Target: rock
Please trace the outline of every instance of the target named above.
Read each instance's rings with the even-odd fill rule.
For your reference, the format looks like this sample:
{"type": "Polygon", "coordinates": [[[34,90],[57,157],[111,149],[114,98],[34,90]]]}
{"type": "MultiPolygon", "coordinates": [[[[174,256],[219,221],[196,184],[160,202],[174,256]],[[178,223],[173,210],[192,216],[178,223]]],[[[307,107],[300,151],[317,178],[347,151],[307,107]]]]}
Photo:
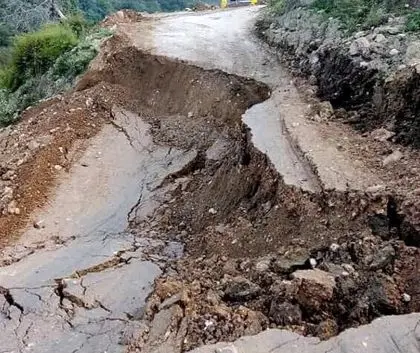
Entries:
{"type": "Polygon", "coordinates": [[[273,272],[284,274],[292,273],[294,271],[301,268],[305,268],[307,263],[309,259],[309,253],[305,251],[299,250],[300,251],[289,253],[286,255],[275,260],[272,265],[273,272]]]}
{"type": "Polygon", "coordinates": [[[329,301],[333,298],[334,291],[336,284],[334,276],[322,270],[315,269],[313,270],[300,270],[293,273],[292,278],[294,283],[298,287],[296,297],[297,302],[305,308],[311,310],[319,310],[322,304],[329,301]]]}
{"type": "Polygon", "coordinates": [[[255,267],[254,265],[256,271],[262,273],[260,272],[265,272],[269,271],[272,259],[271,257],[265,257],[260,259],[255,263],[255,267]]]}
{"type": "Polygon", "coordinates": [[[12,200],[8,205],[7,208],[7,212],[10,214],[16,214],[16,215],[20,214],[20,210],[17,206],[17,204],[16,200],[12,200]]]}
{"type": "Polygon", "coordinates": [[[368,265],[371,270],[376,270],[385,268],[388,265],[393,261],[396,255],[394,248],[390,245],[388,245],[383,248],[378,250],[373,256],[372,262],[368,265]]]}
{"type": "Polygon", "coordinates": [[[258,285],[241,276],[237,276],[229,280],[224,291],[224,295],[228,300],[237,301],[244,301],[249,300],[256,297],[260,293],[261,289],[258,285]]]}
{"type": "Polygon", "coordinates": [[[334,243],[333,242],[330,246],[330,251],[335,252],[337,252],[340,248],[340,246],[338,244],[334,243]]]}
{"type": "Polygon", "coordinates": [[[382,142],[384,142],[388,140],[394,136],[395,134],[395,133],[385,129],[386,128],[380,128],[371,132],[371,134],[370,134],[373,139],[382,142]]]}
{"type": "Polygon", "coordinates": [[[411,300],[411,296],[408,294],[407,293],[403,293],[402,297],[402,301],[406,303],[410,302],[411,300]]]}
{"type": "Polygon", "coordinates": [[[331,119],[334,115],[334,110],[330,102],[328,101],[324,101],[319,103],[318,104],[318,115],[320,116],[321,120],[326,120],[331,119]]]}
{"type": "Polygon", "coordinates": [[[366,56],[370,53],[370,43],[366,37],[360,37],[362,38],[358,38],[351,43],[349,51],[350,55],[353,56],[359,55],[366,56]]]}
{"type": "Polygon", "coordinates": [[[320,338],[322,340],[326,340],[337,335],[339,330],[338,325],[335,321],[331,319],[326,319],[328,320],[323,321],[317,326],[316,331],[316,336],[320,338]]]}
{"type": "Polygon", "coordinates": [[[403,158],[403,155],[398,149],[391,154],[384,158],[383,162],[383,166],[386,166],[394,163],[397,162],[403,158]]]}
{"type": "Polygon", "coordinates": [[[176,304],[181,301],[182,297],[182,293],[180,292],[170,297],[162,302],[159,306],[159,310],[163,310],[168,308],[175,304],[176,304]]]}
{"type": "Polygon", "coordinates": [[[395,49],[391,49],[389,53],[391,56],[395,56],[399,54],[399,51],[398,50],[394,48],[395,49]]]}
{"type": "Polygon", "coordinates": [[[8,171],[4,173],[1,177],[2,180],[6,181],[13,180],[16,174],[14,170],[8,170],[8,171]]]}
{"type": "Polygon", "coordinates": [[[188,116],[187,114],[188,118],[193,118],[194,116],[195,115],[191,112],[188,112],[188,116]]]}
{"type": "Polygon", "coordinates": [[[27,148],[31,151],[37,150],[40,146],[40,143],[36,142],[38,141],[33,140],[31,141],[27,144],[27,148]]]}
{"type": "Polygon", "coordinates": [[[367,34],[363,31],[358,31],[360,32],[356,32],[354,36],[356,38],[360,38],[365,36],[367,34]]]}
{"type": "Polygon", "coordinates": [[[217,214],[217,212],[214,208],[210,208],[208,211],[209,213],[213,215],[217,214]]]}
{"type": "Polygon", "coordinates": [[[246,318],[244,321],[246,328],[244,331],[244,335],[253,335],[257,334],[263,330],[263,328],[261,324],[262,322],[266,322],[268,321],[266,317],[261,312],[257,312],[252,310],[247,310],[246,313],[246,318]]]}
{"type": "Polygon", "coordinates": [[[367,299],[370,306],[373,310],[381,312],[385,312],[388,314],[396,314],[401,303],[401,295],[399,290],[392,278],[385,276],[379,276],[376,278],[372,279],[368,286],[366,294],[367,299]]]}
{"type": "Polygon", "coordinates": [[[63,169],[64,168],[60,165],[55,165],[54,168],[55,170],[59,171],[63,169]]]}
{"type": "Polygon", "coordinates": [[[309,261],[310,266],[313,268],[315,268],[317,265],[317,263],[316,259],[312,258],[310,258],[309,261]]]}
{"type": "Polygon", "coordinates": [[[375,38],[375,42],[380,43],[382,43],[386,41],[386,37],[382,34],[380,33],[376,35],[375,38]]]}
{"type": "Polygon", "coordinates": [[[420,64],[420,40],[416,40],[408,44],[405,56],[405,60],[408,65],[413,66],[420,64]]]}
{"type": "Polygon", "coordinates": [[[35,221],[33,222],[33,226],[35,229],[39,229],[44,228],[42,219],[41,221],[35,221]]]}
{"type": "Polygon", "coordinates": [[[271,303],[269,313],[269,317],[278,325],[284,326],[293,325],[299,325],[302,321],[302,312],[298,305],[294,305],[288,302],[280,302],[275,298],[271,303]]]}
{"type": "Polygon", "coordinates": [[[217,139],[213,144],[206,152],[206,158],[209,160],[213,160],[217,161],[223,159],[226,154],[228,150],[229,144],[227,140],[223,139],[217,139]]]}
{"type": "Polygon", "coordinates": [[[395,35],[401,33],[402,29],[400,26],[385,26],[379,29],[383,33],[387,33],[393,35],[395,35]]]}

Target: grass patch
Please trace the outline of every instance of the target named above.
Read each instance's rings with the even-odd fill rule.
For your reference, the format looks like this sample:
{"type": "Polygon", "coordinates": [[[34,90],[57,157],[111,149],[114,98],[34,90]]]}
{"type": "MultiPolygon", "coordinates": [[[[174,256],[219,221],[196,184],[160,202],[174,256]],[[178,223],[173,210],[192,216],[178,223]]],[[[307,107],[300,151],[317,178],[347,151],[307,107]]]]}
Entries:
{"type": "Polygon", "coordinates": [[[329,16],[339,19],[343,23],[344,27],[350,31],[353,31],[359,29],[365,29],[386,23],[389,15],[405,15],[408,11],[406,7],[406,1],[398,0],[315,0],[312,6],[314,9],[329,16]]]}
{"type": "MultiPolygon", "coordinates": [[[[60,48],[65,48],[68,50],[60,50],[48,48],[47,53],[54,53],[44,61],[45,66],[42,66],[42,70],[25,70],[25,79],[16,88],[16,67],[13,63],[0,70],[0,125],[7,125],[16,122],[21,111],[41,100],[58,94],[68,90],[73,86],[77,76],[84,72],[91,61],[97,55],[101,41],[113,33],[108,30],[96,28],[91,30],[91,33],[79,40],[73,31],[73,37],[77,39],[76,45],[67,46],[68,41],[66,39],[63,46],[57,46],[60,48]],[[58,56],[55,53],[61,52],[58,56]]],[[[67,32],[69,28],[65,23],[59,26],[64,26],[67,32]]]]}
{"type": "Polygon", "coordinates": [[[35,32],[18,36],[15,40],[12,48],[11,59],[11,64],[6,70],[12,75],[12,79],[3,81],[7,88],[14,91],[26,81],[32,78],[43,74],[48,71],[60,55],[78,45],[78,39],[74,32],[69,27],[58,24],[52,24],[46,26],[35,32]]]}
{"type": "Polygon", "coordinates": [[[408,14],[407,19],[406,26],[406,30],[410,32],[415,32],[420,31],[420,10],[416,10],[408,14]]]}

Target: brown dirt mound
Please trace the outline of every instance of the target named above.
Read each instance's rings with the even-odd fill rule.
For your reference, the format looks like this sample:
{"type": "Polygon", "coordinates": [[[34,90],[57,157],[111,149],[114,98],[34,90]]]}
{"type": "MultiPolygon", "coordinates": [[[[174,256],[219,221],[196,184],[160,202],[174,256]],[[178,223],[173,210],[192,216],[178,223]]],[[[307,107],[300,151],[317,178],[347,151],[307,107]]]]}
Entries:
{"type": "Polygon", "coordinates": [[[144,18],[144,16],[137,12],[132,10],[125,9],[117,12],[111,15],[106,17],[100,24],[101,27],[111,27],[115,25],[133,23],[142,21],[144,18]]]}

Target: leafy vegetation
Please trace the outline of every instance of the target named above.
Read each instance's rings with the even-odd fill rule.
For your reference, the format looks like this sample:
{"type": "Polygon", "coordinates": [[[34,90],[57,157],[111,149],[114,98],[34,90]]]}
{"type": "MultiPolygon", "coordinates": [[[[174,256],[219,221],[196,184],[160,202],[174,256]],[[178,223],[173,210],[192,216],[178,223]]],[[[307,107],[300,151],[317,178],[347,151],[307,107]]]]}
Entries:
{"type": "Polygon", "coordinates": [[[407,17],[406,27],[407,31],[412,31],[412,32],[416,31],[420,31],[420,10],[416,10],[416,11],[411,12],[407,17]]]}
{"type": "Polygon", "coordinates": [[[403,15],[410,11],[406,6],[408,1],[398,0],[316,0],[313,5],[316,10],[338,19],[342,22],[347,29],[352,30],[359,28],[369,28],[373,26],[377,26],[386,22],[389,14],[394,14],[403,15]]]}
{"type": "Polygon", "coordinates": [[[273,13],[277,15],[280,15],[284,13],[286,8],[286,5],[285,0],[269,0],[269,2],[268,4],[271,11],[273,13]]]}
{"type": "Polygon", "coordinates": [[[15,40],[12,48],[11,57],[11,63],[5,69],[8,74],[6,74],[7,79],[3,81],[3,85],[7,88],[12,90],[16,89],[29,79],[43,74],[50,68],[60,55],[76,46],[78,42],[77,36],[69,27],[59,24],[51,24],[43,27],[38,31],[18,36],[15,40]]]}
{"type": "Polygon", "coordinates": [[[101,40],[112,33],[107,30],[95,28],[91,29],[80,19],[70,19],[61,23],[44,26],[38,31],[18,36],[12,47],[10,61],[0,69],[0,124],[4,125],[14,122],[19,117],[19,112],[38,101],[65,91],[72,87],[77,76],[84,72],[90,62],[97,54],[101,40]]]}
{"type": "MultiPolygon", "coordinates": [[[[76,77],[84,71],[91,60],[96,56],[101,39],[110,33],[94,27],[95,22],[102,20],[109,13],[123,9],[133,9],[139,11],[153,12],[158,11],[175,11],[190,6],[195,0],[29,0],[0,0],[0,124],[8,124],[16,120],[20,111],[42,99],[64,91],[72,86],[76,77]]],[[[210,0],[211,3],[219,0],[210,0]]]]}

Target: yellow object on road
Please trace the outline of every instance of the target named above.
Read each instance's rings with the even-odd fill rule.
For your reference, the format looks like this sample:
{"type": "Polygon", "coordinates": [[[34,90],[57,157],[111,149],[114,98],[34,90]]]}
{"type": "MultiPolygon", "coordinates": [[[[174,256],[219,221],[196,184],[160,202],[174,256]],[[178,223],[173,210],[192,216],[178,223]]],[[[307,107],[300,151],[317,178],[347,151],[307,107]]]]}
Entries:
{"type": "Polygon", "coordinates": [[[258,1],[259,0],[250,0],[250,1],[252,5],[256,5],[258,1]]]}
{"type": "Polygon", "coordinates": [[[228,3],[228,0],[221,0],[220,5],[220,6],[222,9],[227,7],[228,3]]]}

